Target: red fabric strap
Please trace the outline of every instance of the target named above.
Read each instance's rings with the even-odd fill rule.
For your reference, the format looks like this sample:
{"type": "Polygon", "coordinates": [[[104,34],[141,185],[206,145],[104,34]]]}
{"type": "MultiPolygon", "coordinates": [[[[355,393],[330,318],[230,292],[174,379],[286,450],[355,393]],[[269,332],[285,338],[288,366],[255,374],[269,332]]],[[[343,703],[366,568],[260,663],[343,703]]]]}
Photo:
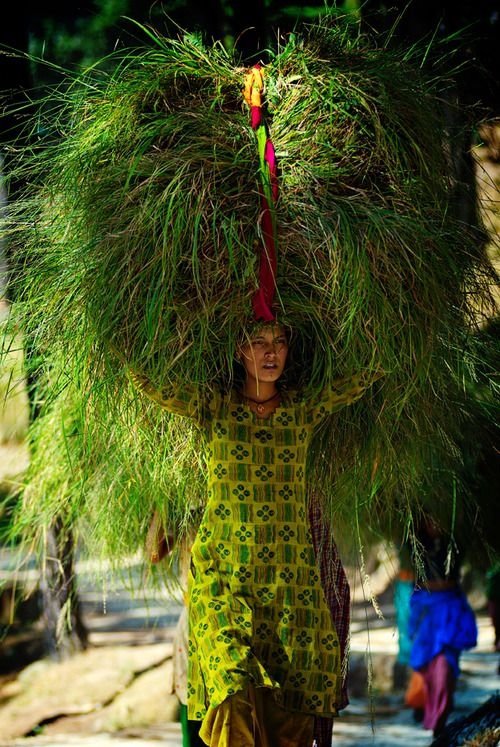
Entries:
{"type": "MultiPolygon", "coordinates": [[[[275,205],[278,198],[278,188],[277,167],[275,149],[266,132],[266,138],[263,159],[261,154],[261,181],[260,188],[261,210],[261,226],[263,242],[260,253],[259,261],[258,288],[252,299],[253,314],[256,321],[273,322],[276,318],[272,308],[276,290],[276,272],[277,268],[276,245],[275,205]]],[[[262,113],[262,95],[263,91],[262,76],[262,66],[257,64],[252,69],[246,78],[245,97],[250,106],[250,115],[251,125],[254,130],[265,126],[262,113]]]]}

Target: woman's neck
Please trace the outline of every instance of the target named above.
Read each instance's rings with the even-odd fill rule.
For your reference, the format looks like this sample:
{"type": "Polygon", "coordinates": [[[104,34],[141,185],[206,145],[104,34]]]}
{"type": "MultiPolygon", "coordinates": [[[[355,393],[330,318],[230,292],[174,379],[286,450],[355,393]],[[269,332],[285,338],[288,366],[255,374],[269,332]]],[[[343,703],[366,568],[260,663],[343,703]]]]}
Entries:
{"type": "Polygon", "coordinates": [[[263,402],[269,400],[278,394],[278,389],[275,382],[258,382],[252,379],[247,379],[243,386],[242,392],[245,397],[255,402],[263,402]]]}

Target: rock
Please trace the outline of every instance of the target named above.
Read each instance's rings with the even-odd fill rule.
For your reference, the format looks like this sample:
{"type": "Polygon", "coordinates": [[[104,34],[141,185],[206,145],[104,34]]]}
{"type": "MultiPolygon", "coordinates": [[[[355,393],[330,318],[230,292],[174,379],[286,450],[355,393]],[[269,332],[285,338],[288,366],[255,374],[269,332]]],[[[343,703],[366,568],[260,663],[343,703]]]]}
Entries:
{"type": "Polygon", "coordinates": [[[150,646],[95,648],[82,652],[63,662],[44,661],[35,663],[23,671],[19,680],[21,687],[19,694],[9,700],[0,710],[0,718],[3,739],[11,739],[30,734],[41,725],[53,722],[63,716],[86,714],[101,710],[116,699],[134,680],[136,676],[170,658],[172,654],[172,644],[165,643],[150,646]]]}
{"type": "Polygon", "coordinates": [[[354,697],[366,697],[370,692],[383,693],[388,693],[393,691],[393,674],[395,659],[395,655],[390,653],[373,652],[369,653],[356,651],[352,651],[350,657],[348,681],[348,690],[350,695],[354,697]]]}
{"type": "Polygon", "coordinates": [[[170,659],[159,666],[140,675],[122,692],[118,694],[111,703],[89,714],[58,719],[44,728],[44,735],[67,734],[82,734],[115,733],[122,730],[149,727],[179,720],[179,702],[176,695],[172,694],[173,684],[173,663],[170,659]]]}

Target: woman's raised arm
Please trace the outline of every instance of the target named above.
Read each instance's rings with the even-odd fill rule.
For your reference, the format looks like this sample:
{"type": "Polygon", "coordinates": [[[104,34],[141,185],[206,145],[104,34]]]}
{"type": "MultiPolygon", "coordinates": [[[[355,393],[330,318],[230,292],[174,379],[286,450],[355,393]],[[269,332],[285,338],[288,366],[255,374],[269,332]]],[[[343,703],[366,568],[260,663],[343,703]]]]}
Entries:
{"type": "Polygon", "coordinates": [[[332,384],[321,392],[308,403],[308,408],[311,418],[315,421],[319,421],[325,416],[334,413],[355,402],[360,399],[375,382],[384,376],[384,372],[378,371],[359,374],[334,380],[332,384]]]}
{"type": "Polygon", "coordinates": [[[164,409],[174,414],[191,418],[201,422],[204,420],[203,406],[199,391],[195,387],[185,384],[179,387],[161,388],[156,388],[147,377],[136,372],[129,372],[130,379],[138,390],[143,393],[164,409]]]}

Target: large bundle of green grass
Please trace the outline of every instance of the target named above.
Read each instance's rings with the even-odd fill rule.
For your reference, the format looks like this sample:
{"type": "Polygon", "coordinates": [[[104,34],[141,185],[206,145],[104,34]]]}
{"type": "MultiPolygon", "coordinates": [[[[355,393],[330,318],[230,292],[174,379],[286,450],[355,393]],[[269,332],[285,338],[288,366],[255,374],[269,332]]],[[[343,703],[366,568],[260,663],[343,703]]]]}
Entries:
{"type": "Polygon", "coordinates": [[[158,512],[165,528],[174,538],[181,539],[190,527],[199,521],[205,496],[202,477],[204,458],[194,429],[152,406],[142,406],[139,413],[129,384],[121,382],[127,390],[128,406],[122,408],[120,421],[112,409],[96,402],[66,378],[56,359],[51,361],[50,378],[40,382],[40,390],[48,395],[30,429],[31,461],[26,477],[26,486],[13,517],[11,536],[43,557],[46,552],[47,531],[57,516],[60,532],[71,533],[82,554],[95,560],[120,561],[137,553],[147,562],[146,539],[148,527],[154,512],[158,512]]]}
{"type": "MultiPolygon", "coordinates": [[[[350,27],[325,21],[289,41],[266,65],[267,126],[278,156],[280,195],[276,210],[278,240],[277,317],[293,329],[288,384],[316,391],[341,374],[382,369],[386,375],[369,396],[341,417],[329,418],[311,456],[311,484],[320,488],[333,514],[357,515],[363,506],[382,523],[396,508],[404,518],[430,495],[433,504],[451,505],[460,479],[460,432],[472,415],[465,382],[473,376],[475,350],[469,342],[474,299],[484,296],[485,272],[474,232],[454,215],[436,84],[428,81],[410,56],[378,45],[350,27]]],[[[128,399],[121,386],[124,367],[143,372],[157,387],[186,382],[205,387],[231,386],[235,346],[252,323],[251,298],[257,285],[258,253],[262,241],[257,143],[241,96],[244,68],[217,44],[207,48],[198,39],[168,40],[157,37],[153,48],[121,55],[110,74],[97,69],[56,93],[44,127],[57,135],[45,138],[31,160],[21,148],[30,183],[11,213],[10,233],[26,263],[18,277],[21,299],[18,307],[39,349],[58,350],[67,376],[98,405],[115,412],[128,399]]],[[[162,456],[152,453],[152,473],[161,479],[162,456]]],[[[116,428],[126,430],[125,419],[116,419],[116,428]]],[[[145,458],[132,448],[131,460],[145,458]]]]}

